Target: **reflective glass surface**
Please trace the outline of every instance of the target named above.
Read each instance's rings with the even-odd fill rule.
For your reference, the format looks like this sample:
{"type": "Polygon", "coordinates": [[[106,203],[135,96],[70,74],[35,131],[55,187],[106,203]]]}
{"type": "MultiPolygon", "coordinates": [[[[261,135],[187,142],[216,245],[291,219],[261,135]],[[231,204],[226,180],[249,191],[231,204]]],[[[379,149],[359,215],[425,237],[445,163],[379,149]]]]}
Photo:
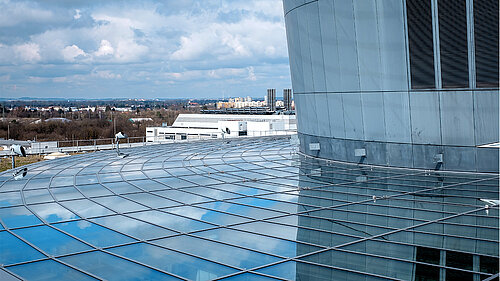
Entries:
{"type": "Polygon", "coordinates": [[[498,273],[498,237],[499,233],[498,174],[474,174],[395,169],[329,162],[299,155],[287,136],[269,138],[166,144],[123,150],[127,157],[119,159],[113,151],[103,151],[37,163],[29,166],[29,180],[14,181],[9,171],[0,174],[0,272],[28,280],[77,280],[96,279],[119,280],[429,280],[482,280],[498,273]]]}

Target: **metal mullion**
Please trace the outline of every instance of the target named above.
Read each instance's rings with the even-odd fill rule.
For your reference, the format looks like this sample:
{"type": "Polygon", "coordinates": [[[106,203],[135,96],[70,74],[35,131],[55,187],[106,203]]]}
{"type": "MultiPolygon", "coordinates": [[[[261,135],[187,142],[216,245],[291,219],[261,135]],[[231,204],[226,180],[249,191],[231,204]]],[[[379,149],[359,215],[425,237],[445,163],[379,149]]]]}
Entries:
{"type": "MultiPolygon", "coordinates": [[[[393,195],[389,195],[384,197],[376,197],[375,199],[381,200],[382,199],[392,199],[396,197],[404,196],[409,195],[413,195],[417,193],[425,192],[434,190],[443,189],[443,187],[435,187],[433,188],[429,188],[424,190],[418,191],[413,191],[399,194],[393,195]]],[[[351,202],[355,204],[365,203],[373,200],[373,199],[371,200],[364,200],[356,202],[351,202]]],[[[335,207],[335,208],[343,206],[344,205],[338,205],[333,207],[335,207]]],[[[480,181],[482,180],[477,180],[480,181]]]]}
{"type": "MultiPolygon", "coordinates": [[[[141,203],[137,203],[149,208],[149,211],[157,211],[168,214],[172,215],[176,215],[175,214],[169,213],[159,208],[155,208],[145,205],[141,203]]],[[[123,197],[117,194],[113,191],[102,184],[99,176],[97,176],[99,183],[100,184],[107,189],[117,196],[123,197]]],[[[200,221],[202,220],[198,220],[191,218],[186,217],[179,215],[176,216],[183,217],[189,219],[194,220],[213,225],[216,225],[211,223],[200,221]]],[[[122,177],[123,181],[129,183],[128,180],[125,179],[120,170],[120,176],[122,177]]],[[[121,215],[125,215],[125,213],[123,212],[119,212],[113,211],[116,213],[121,215]]],[[[140,211],[135,211],[130,213],[137,213],[144,212],[144,210],[140,211]]],[[[130,199],[124,198],[126,200],[135,201],[130,199]]],[[[174,232],[178,232],[179,231],[173,230],[174,232]]],[[[122,165],[122,169],[123,167],[125,165],[122,165]]],[[[137,219],[135,218],[131,217],[134,219],[137,219]]]]}
{"type": "MultiPolygon", "coordinates": [[[[417,244],[416,242],[414,243],[405,242],[401,241],[387,240],[377,238],[371,240],[378,243],[384,243],[400,245],[411,247],[428,247],[428,245],[417,244]]],[[[432,248],[439,250],[446,251],[451,250],[449,249],[444,248],[437,246],[432,248]]],[[[498,258],[498,256],[495,256],[487,254],[480,254],[480,256],[484,256],[494,258],[498,258]]],[[[478,255],[478,253],[469,252],[465,251],[461,251],[459,252],[474,255],[478,255]]]]}
{"type": "MultiPolygon", "coordinates": [[[[399,232],[408,230],[413,228],[423,226],[435,222],[448,219],[472,212],[473,211],[468,211],[463,213],[432,221],[408,227],[403,228],[385,233],[372,236],[373,237],[368,237],[354,241],[346,243],[325,249],[319,250],[314,252],[301,255],[294,258],[276,262],[269,265],[268,266],[280,264],[291,260],[295,261],[299,261],[304,262],[299,258],[303,258],[325,252],[331,250],[355,244],[366,241],[372,240],[375,238],[393,234],[399,232]]],[[[250,270],[257,270],[264,267],[257,267],[250,270]]],[[[479,210],[474,210],[475,212],[479,210]]],[[[313,264],[315,263],[310,263],[313,264]]],[[[386,278],[388,277],[383,277],[386,278]]]]}
{"type": "MultiPolygon", "coordinates": [[[[37,214],[37,213],[32,210],[29,205],[27,205],[25,200],[24,193],[23,191],[29,181],[29,179],[25,184],[21,190],[21,198],[23,202],[25,208],[26,208],[36,217],[46,226],[51,228],[83,243],[93,248],[99,248],[94,245],[78,238],[78,237],[72,235],[55,227],[37,214]]],[[[51,184],[53,177],[49,183],[49,188],[50,186],[50,182],[51,184]]],[[[76,215],[75,213],[68,210],[72,213],[76,215]]],[[[57,174],[53,176],[55,177],[57,174]]],[[[56,200],[54,197],[52,198],[56,200]]],[[[50,191],[49,194],[51,194],[50,191]]],[[[57,201],[52,201],[55,202],[57,201]]]]}
{"type": "MultiPolygon", "coordinates": [[[[289,257],[282,256],[272,253],[265,252],[257,249],[254,249],[239,245],[228,242],[220,241],[201,236],[199,236],[199,232],[205,232],[205,230],[201,230],[195,232],[187,233],[186,236],[190,236],[201,239],[238,248],[255,252],[284,259],[286,259],[289,257]]],[[[247,233],[253,235],[257,236],[261,236],[284,241],[291,242],[297,244],[301,244],[314,247],[327,249],[329,247],[312,243],[288,239],[280,237],[277,237],[270,235],[262,233],[256,233],[248,230],[236,229],[231,228],[229,226],[225,227],[221,227],[233,231],[238,231],[247,233]]]]}
{"type": "MultiPolygon", "coordinates": [[[[55,227],[39,217],[39,218],[42,222],[46,223],[46,225],[75,239],[89,246],[95,250],[93,251],[99,251],[103,252],[102,248],[98,247],[97,246],[90,243],[73,235],[55,227]]],[[[52,193],[50,190],[50,184],[55,176],[51,178],[51,179],[49,183],[48,190],[51,195],[57,204],[62,207],[75,214],[79,217],[90,223],[93,223],[83,216],[71,210],[70,210],[63,205],[59,204],[58,200],[57,199],[52,193]]],[[[75,266],[73,266],[65,262],[55,259],[57,261],[83,273],[88,274],[86,271],[75,266]]],[[[76,176],[80,173],[78,172],[73,176],[74,182],[74,188],[84,196],[86,197],[76,186],[75,182],[76,180],[76,176]]],[[[123,233],[119,233],[126,236],[127,237],[134,239],[134,238],[129,236],[129,235],[123,233]]],[[[94,274],[89,275],[97,279],[102,279],[100,278],[95,276],[94,274]]],[[[103,227],[112,231],[116,231],[105,227],[103,227]]],[[[38,217],[39,216],[35,214],[35,216],[37,216],[38,217]]],[[[34,212],[30,209],[30,211],[34,212]]],[[[76,256],[76,253],[72,253],[75,254],[76,256]]]]}
{"type": "MultiPolygon", "coordinates": [[[[123,233],[117,230],[112,229],[108,227],[92,221],[87,217],[83,216],[77,212],[72,210],[71,210],[65,206],[58,203],[59,202],[49,189],[49,192],[60,206],[75,214],[83,220],[87,221],[87,222],[95,224],[107,229],[113,231],[130,238],[138,240],[136,238],[129,235],[125,233],[123,233]]],[[[100,205],[100,204],[93,201],[89,199],[89,197],[85,195],[74,185],[74,188],[79,192],[88,200],[100,205]]],[[[104,217],[109,217],[114,216],[117,214],[109,214],[104,217]]],[[[76,173],[74,179],[76,179],[76,175],[78,175],[78,173],[76,173]]],[[[50,188],[50,183],[49,186],[50,188]]],[[[133,219],[135,218],[130,218],[133,219]]]]}
{"type": "MultiPolygon", "coordinates": [[[[247,197],[247,195],[233,191],[226,190],[219,188],[213,187],[221,184],[217,184],[215,185],[200,186],[190,187],[184,187],[177,189],[180,190],[195,188],[204,188],[210,190],[220,191],[233,194],[233,195],[238,197],[236,197],[225,199],[224,200],[229,200],[234,199],[247,197]]],[[[227,183],[223,183],[229,185],[233,185],[235,184],[227,183]]],[[[213,199],[216,200],[221,200],[223,199],[213,199]]]]}
{"type": "MultiPolygon", "coordinates": [[[[164,239],[168,239],[172,238],[175,239],[175,237],[167,237],[165,238],[157,238],[150,240],[152,241],[148,240],[143,241],[144,244],[147,244],[156,247],[162,248],[162,249],[182,254],[188,256],[203,260],[208,262],[220,265],[241,271],[245,269],[243,269],[236,266],[235,266],[212,260],[209,259],[205,257],[199,256],[195,254],[167,247],[160,244],[156,244],[155,241],[164,239]]],[[[178,235],[181,236],[190,236],[188,235],[178,235]]]]}
{"type": "MultiPolygon", "coordinates": [[[[314,265],[319,267],[332,269],[347,272],[354,273],[367,276],[379,278],[380,279],[398,281],[405,281],[402,279],[398,279],[390,277],[372,273],[357,270],[340,267],[336,266],[326,265],[308,261],[298,260],[293,259],[283,262],[282,261],[271,263],[266,265],[253,268],[244,272],[259,273],[255,271],[262,269],[270,267],[290,261],[294,262],[298,264],[307,264],[314,265]]],[[[219,280],[241,274],[242,273],[234,274],[225,276],[221,278],[215,279],[213,280],[219,280]]]]}
{"type": "MultiPolygon", "coordinates": [[[[476,238],[472,237],[456,235],[449,234],[443,233],[438,233],[426,231],[414,230],[410,230],[407,232],[432,235],[444,237],[451,237],[456,238],[473,240],[489,242],[497,243],[499,241],[485,239],[477,237],[476,238]]],[[[347,223],[359,225],[363,226],[374,227],[382,229],[395,230],[400,229],[393,227],[387,226],[383,226],[371,224],[359,222],[348,221],[336,219],[335,220],[322,217],[313,216],[309,215],[303,215],[304,217],[308,217],[316,219],[320,219],[328,221],[334,222],[338,221],[342,223],[347,223]]],[[[268,222],[270,223],[283,225],[290,226],[294,227],[286,223],[278,222],[268,222]]],[[[419,219],[413,219],[424,222],[430,222],[425,220],[419,219]]],[[[338,234],[345,235],[341,233],[332,232],[338,234]]],[[[444,223],[436,223],[439,224],[445,224],[444,223]]],[[[307,228],[303,226],[299,227],[307,228]]],[[[327,230],[323,231],[331,232],[327,230]]],[[[322,230],[321,228],[317,230],[322,230]]]]}
{"type": "Polygon", "coordinates": [[[409,260],[401,258],[394,257],[375,254],[359,252],[357,251],[338,248],[339,249],[332,249],[332,251],[346,252],[347,253],[358,255],[378,258],[388,260],[392,260],[402,262],[415,264],[419,264],[429,266],[437,267],[445,269],[450,269],[469,273],[486,275],[487,273],[477,271],[451,267],[444,265],[434,264],[413,260],[409,260]]]}
{"type": "Polygon", "coordinates": [[[308,155],[297,150],[297,156],[307,159],[313,159],[317,161],[322,161],[325,163],[336,163],[340,165],[353,166],[373,168],[382,170],[395,171],[424,171],[428,173],[437,173],[441,177],[450,175],[451,176],[469,175],[484,176],[491,176],[494,178],[498,178],[498,173],[490,173],[472,172],[450,171],[441,170],[439,171],[425,169],[427,170],[416,168],[390,167],[380,165],[368,164],[362,164],[335,160],[325,159],[308,155]]]}
{"type": "MultiPolygon", "coordinates": [[[[441,202],[425,200],[408,199],[404,198],[392,198],[392,200],[401,201],[406,201],[424,203],[430,203],[444,205],[458,206],[465,207],[469,207],[474,208],[482,206],[480,205],[475,205],[465,204],[450,202],[441,202]]],[[[318,190],[314,188],[312,189],[307,189],[309,190],[325,192],[330,193],[334,193],[349,195],[353,195],[368,196],[370,195],[364,194],[359,194],[347,192],[330,190],[318,190]]],[[[303,196],[321,199],[332,200],[333,198],[314,196],[316,195],[301,195],[303,196]]],[[[407,208],[409,207],[397,206],[391,206],[394,208],[407,208]]],[[[430,209],[427,211],[440,212],[442,211],[436,210],[430,210],[430,209]]],[[[334,200],[340,201],[344,201],[346,200],[336,199],[334,200]]],[[[288,193],[291,191],[284,191],[284,193],[288,193]]],[[[295,191],[297,190],[293,191],[291,192],[297,192],[295,191]]],[[[259,196],[261,195],[257,195],[255,196],[259,196]]]]}
{"type": "MultiPolygon", "coordinates": [[[[37,259],[34,261],[25,261],[24,264],[28,264],[37,261],[52,260],[56,262],[60,262],[52,255],[50,255],[30,242],[14,232],[9,229],[3,222],[0,217],[0,223],[7,232],[26,244],[35,250],[46,256],[46,258],[44,259],[37,259]]],[[[81,269],[71,266],[70,267],[82,273],[98,280],[101,279],[92,274],[81,269]]]]}
{"type": "Polygon", "coordinates": [[[143,266],[152,270],[157,271],[159,272],[182,280],[189,281],[189,279],[185,278],[175,274],[158,268],[139,261],[123,256],[116,254],[106,250],[102,250],[102,252],[106,253],[115,257],[120,258],[127,261],[143,266]]]}
{"type": "MultiPolygon", "coordinates": [[[[229,278],[247,273],[266,277],[277,280],[290,281],[289,279],[286,279],[275,276],[257,272],[252,271],[248,269],[246,269],[240,272],[237,272],[213,279],[212,281],[225,280],[223,279],[229,278]]],[[[317,1],[319,0],[314,0],[317,1]]]]}
{"type": "Polygon", "coordinates": [[[0,271],[2,271],[6,274],[11,275],[9,276],[18,280],[25,280],[20,276],[18,275],[13,272],[10,271],[3,267],[3,265],[0,265],[0,271]]]}
{"type": "MultiPolygon", "coordinates": [[[[331,207],[324,207],[311,210],[303,211],[295,213],[295,214],[299,215],[297,214],[307,213],[312,211],[323,210],[334,209],[340,207],[346,206],[363,203],[372,200],[364,200],[362,201],[354,202],[338,205],[331,207]]],[[[283,217],[288,216],[286,215],[280,215],[278,216],[266,218],[266,220],[268,220],[283,217]]],[[[236,225],[237,225],[249,223],[250,222],[243,222],[245,223],[240,223],[234,224],[231,226],[236,225]]],[[[257,221],[263,221],[263,219],[258,219],[260,220],[254,220],[257,221]]],[[[470,212],[471,211],[463,213],[461,214],[466,214],[470,212]]],[[[401,195],[395,195],[391,197],[399,196],[401,195]]],[[[454,217],[457,215],[453,215],[450,217],[454,217]]],[[[433,221],[428,221],[431,222],[435,222],[433,221]]],[[[388,197],[389,198],[392,196],[388,197]]]]}
{"type": "MultiPolygon", "coordinates": [[[[376,213],[372,213],[360,211],[352,210],[340,210],[338,211],[356,213],[370,215],[379,216],[387,218],[396,218],[401,219],[401,218],[410,220],[423,221],[428,221],[426,220],[412,217],[412,218],[397,216],[385,214],[376,213]]],[[[463,224],[459,223],[441,222],[438,224],[447,225],[451,225],[464,226],[481,228],[490,229],[499,229],[496,227],[487,226],[479,225],[463,224]]],[[[315,216],[313,215],[302,215],[305,216],[328,220],[327,218],[315,216]]],[[[449,214],[454,214],[452,213],[446,213],[449,214]]]]}
{"type": "Polygon", "coordinates": [[[220,241],[200,236],[197,236],[196,233],[191,233],[184,235],[186,236],[193,237],[199,239],[208,241],[223,245],[224,245],[237,248],[248,251],[255,252],[261,254],[278,258],[282,259],[286,259],[287,257],[272,253],[265,252],[257,249],[254,249],[239,245],[233,244],[228,242],[220,241]]]}
{"type": "MultiPolygon", "coordinates": [[[[226,211],[213,209],[208,207],[200,206],[188,206],[190,207],[202,209],[210,211],[224,214],[228,215],[242,218],[247,219],[252,221],[256,219],[249,217],[243,215],[232,213],[230,213],[226,211]]],[[[221,225],[219,226],[223,226],[225,225],[221,225]]],[[[201,202],[200,204],[202,204],[201,202]]],[[[175,208],[174,206],[173,208],[175,208]]]]}

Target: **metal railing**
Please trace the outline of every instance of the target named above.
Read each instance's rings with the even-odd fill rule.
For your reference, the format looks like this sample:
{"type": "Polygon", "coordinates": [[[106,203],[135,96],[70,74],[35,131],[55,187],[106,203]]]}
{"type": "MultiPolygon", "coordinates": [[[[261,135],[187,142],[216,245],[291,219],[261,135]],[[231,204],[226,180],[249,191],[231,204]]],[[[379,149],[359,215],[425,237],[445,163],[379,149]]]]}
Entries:
{"type": "MultiPolygon", "coordinates": [[[[115,147],[115,138],[104,138],[102,139],[78,140],[55,141],[31,143],[31,147],[26,147],[26,153],[31,155],[40,154],[48,154],[56,152],[66,153],[89,152],[114,149],[115,147]]],[[[200,134],[198,135],[190,135],[185,139],[172,139],[162,135],[160,136],[152,136],[130,137],[121,141],[120,142],[120,148],[128,148],[169,143],[185,142],[212,139],[216,139],[211,136],[200,134]]],[[[282,131],[270,131],[254,132],[250,135],[242,136],[232,136],[226,135],[225,138],[258,137],[285,135],[297,134],[295,130],[284,130],[282,131]]],[[[0,151],[0,156],[10,156],[10,150],[0,151]]]]}

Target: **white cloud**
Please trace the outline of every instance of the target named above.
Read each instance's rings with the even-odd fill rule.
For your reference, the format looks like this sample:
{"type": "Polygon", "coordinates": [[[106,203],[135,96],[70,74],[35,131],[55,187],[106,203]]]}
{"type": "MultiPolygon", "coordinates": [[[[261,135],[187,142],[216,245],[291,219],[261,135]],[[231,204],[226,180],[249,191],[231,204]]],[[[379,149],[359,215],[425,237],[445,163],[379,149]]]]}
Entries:
{"type": "Polygon", "coordinates": [[[65,47],[62,51],[62,54],[64,58],[65,61],[72,62],[76,61],[78,59],[84,58],[88,56],[84,51],[77,46],[75,45],[65,47]]]}
{"type": "Polygon", "coordinates": [[[75,15],[72,17],[76,20],[77,20],[81,18],[81,13],[79,12],[82,12],[78,9],[75,9],[75,15]]]}
{"type": "MultiPolygon", "coordinates": [[[[220,90],[238,92],[238,87],[248,95],[261,95],[251,92],[255,89],[264,89],[277,81],[289,88],[289,74],[282,5],[281,0],[207,0],[167,2],[146,0],[139,3],[107,1],[98,4],[82,1],[77,4],[58,5],[38,0],[23,2],[0,0],[0,7],[4,6],[18,14],[25,8],[34,19],[25,16],[11,24],[25,34],[9,41],[0,36],[0,77],[10,74],[10,83],[22,85],[32,77],[40,76],[41,68],[49,83],[45,83],[46,93],[53,93],[56,86],[59,92],[88,91],[88,86],[96,96],[101,86],[106,87],[100,92],[111,93],[109,86],[117,85],[115,93],[160,92],[170,95],[185,95],[190,92],[219,96],[220,90]],[[131,86],[125,89],[119,87],[124,85],[131,86]],[[48,89],[51,82],[54,88],[48,89]]],[[[5,21],[0,10],[0,26],[5,21]]],[[[38,84],[41,93],[45,90],[38,84]]],[[[42,80],[32,78],[31,82],[42,80]]]]}
{"type": "Polygon", "coordinates": [[[179,48],[173,52],[171,58],[174,60],[194,60],[209,57],[221,60],[239,58],[245,58],[286,57],[287,53],[286,48],[286,41],[283,22],[277,22],[267,21],[254,17],[249,17],[235,23],[226,23],[214,22],[204,26],[204,28],[191,32],[188,36],[184,36],[180,38],[179,48]]]}
{"type": "Polygon", "coordinates": [[[14,46],[14,51],[17,57],[23,61],[26,62],[33,63],[37,62],[41,60],[40,51],[40,47],[38,44],[32,43],[27,43],[23,44],[14,46]]]}
{"type": "Polygon", "coordinates": [[[99,49],[93,54],[96,56],[102,56],[113,55],[114,51],[114,49],[111,44],[108,40],[101,40],[99,49]]]}
{"type": "Polygon", "coordinates": [[[256,76],[254,72],[254,67],[250,66],[251,67],[247,67],[248,75],[247,79],[252,81],[256,81],[257,80],[256,76]]]}
{"type": "Polygon", "coordinates": [[[204,80],[208,78],[213,79],[223,79],[240,78],[244,78],[248,77],[249,68],[217,68],[219,69],[199,70],[193,70],[181,72],[169,72],[163,74],[164,78],[172,80],[182,81],[197,80],[204,80]]]}
{"type": "Polygon", "coordinates": [[[110,71],[106,70],[107,71],[94,71],[92,74],[93,77],[96,77],[104,79],[120,79],[122,78],[120,74],[116,74],[110,71]]]}

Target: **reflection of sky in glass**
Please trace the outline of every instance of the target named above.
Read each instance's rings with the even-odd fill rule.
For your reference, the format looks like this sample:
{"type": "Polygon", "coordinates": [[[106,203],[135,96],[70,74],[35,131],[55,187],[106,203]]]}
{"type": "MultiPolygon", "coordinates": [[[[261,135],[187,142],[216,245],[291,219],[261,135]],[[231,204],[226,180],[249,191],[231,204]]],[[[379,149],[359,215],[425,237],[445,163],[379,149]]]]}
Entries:
{"type": "Polygon", "coordinates": [[[28,209],[23,206],[19,207],[0,208],[0,217],[4,224],[9,228],[22,227],[30,226],[34,225],[41,224],[41,221],[28,210],[28,209]]]}
{"type": "MultiPolygon", "coordinates": [[[[125,279],[134,280],[169,280],[166,275],[160,272],[108,254],[100,252],[93,252],[89,253],[81,254],[61,258],[61,260],[100,277],[109,280],[121,280],[125,279]]],[[[177,278],[171,278],[170,280],[178,280],[177,278]]]]}
{"type": "Polygon", "coordinates": [[[299,157],[285,138],[269,139],[249,139],[185,143],[129,149],[127,158],[117,158],[113,152],[105,151],[57,160],[43,162],[30,166],[29,178],[13,182],[10,173],[0,173],[0,263],[7,270],[29,280],[47,279],[82,280],[89,276],[62,263],[66,263],[101,279],[174,280],[178,277],[193,280],[210,280],[216,278],[227,280],[273,280],[271,276],[292,280],[321,280],[402,279],[435,278],[434,273],[444,270],[448,276],[465,276],[482,280],[498,271],[498,206],[494,206],[487,200],[498,200],[498,175],[442,174],[426,171],[411,171],[352,166],[299,157]]]}
{"type": "Polygon", "coordinates": [[[69,267],[57,262],[50,260],[44,260],[46,261],[35,262],[31,264],[24,264],[16,266],[11,267],[8,269],[21,277],[27,280],[68,280],[72,281],[89,280],[96,280],[91,277],[69,267]]]}
{"type": "Polygon", "coordinates": [[[41,253],[37,251],[13,235],[3,230],[0,234],[0,264],[9,264],[42,258],[44,257],[41,253]],[[19,254],[22,253],[22,255],[19,254]]]}
{"type": "Polygon", "coordinates": [[[111,249],[110,251],[117,254],[129,257],[140,262],[146,263],[179,276],[193,280],[209,280],[235,272],[235,270],[225,266],[201,259],[168,250],[158,247],[141,243],[139,244],[111,249]]]}
{"type": "Polygon", "coordinates": [[[35,213],[43,219],[50,223],[53,223],[61,221],[66,221],[72,219],[79,218],[75,214],[64,208],[56,203],[50,203],[46,204],[31,205],[30,207],[35,213]]]}
{"type": "Polygon", "coordinates": [[[35,226],[37,227],[26,228],[22,229],[14,230],[14,233],[36,245],[42,250],[47,253],[51,255],[59,255],[77,252],[92,249],[88,246],[79,241],[65,234],[47,226],[35,226]]]}
{"type": "Polygon", "coordinates": [[[153,243],[169,248],[182,251],[202,257],[206,259],[230,265],[239,268],[248,269],[278,261],[279,258],[256,252],[246,250],[198,238],[183,236],[177,236],[179,237],[174,237],[156,241],[153,243]]]}
{"type": "Polygon", "coordinates": [[[70,222],[54,224],[55,227],[91,244],[98,247],[105,247],[109,246],[122,244],[130,242],[135,241],[135,240],[109,229],[100,226],[96,224],[85,221],[74,221],[70,222]]]}

